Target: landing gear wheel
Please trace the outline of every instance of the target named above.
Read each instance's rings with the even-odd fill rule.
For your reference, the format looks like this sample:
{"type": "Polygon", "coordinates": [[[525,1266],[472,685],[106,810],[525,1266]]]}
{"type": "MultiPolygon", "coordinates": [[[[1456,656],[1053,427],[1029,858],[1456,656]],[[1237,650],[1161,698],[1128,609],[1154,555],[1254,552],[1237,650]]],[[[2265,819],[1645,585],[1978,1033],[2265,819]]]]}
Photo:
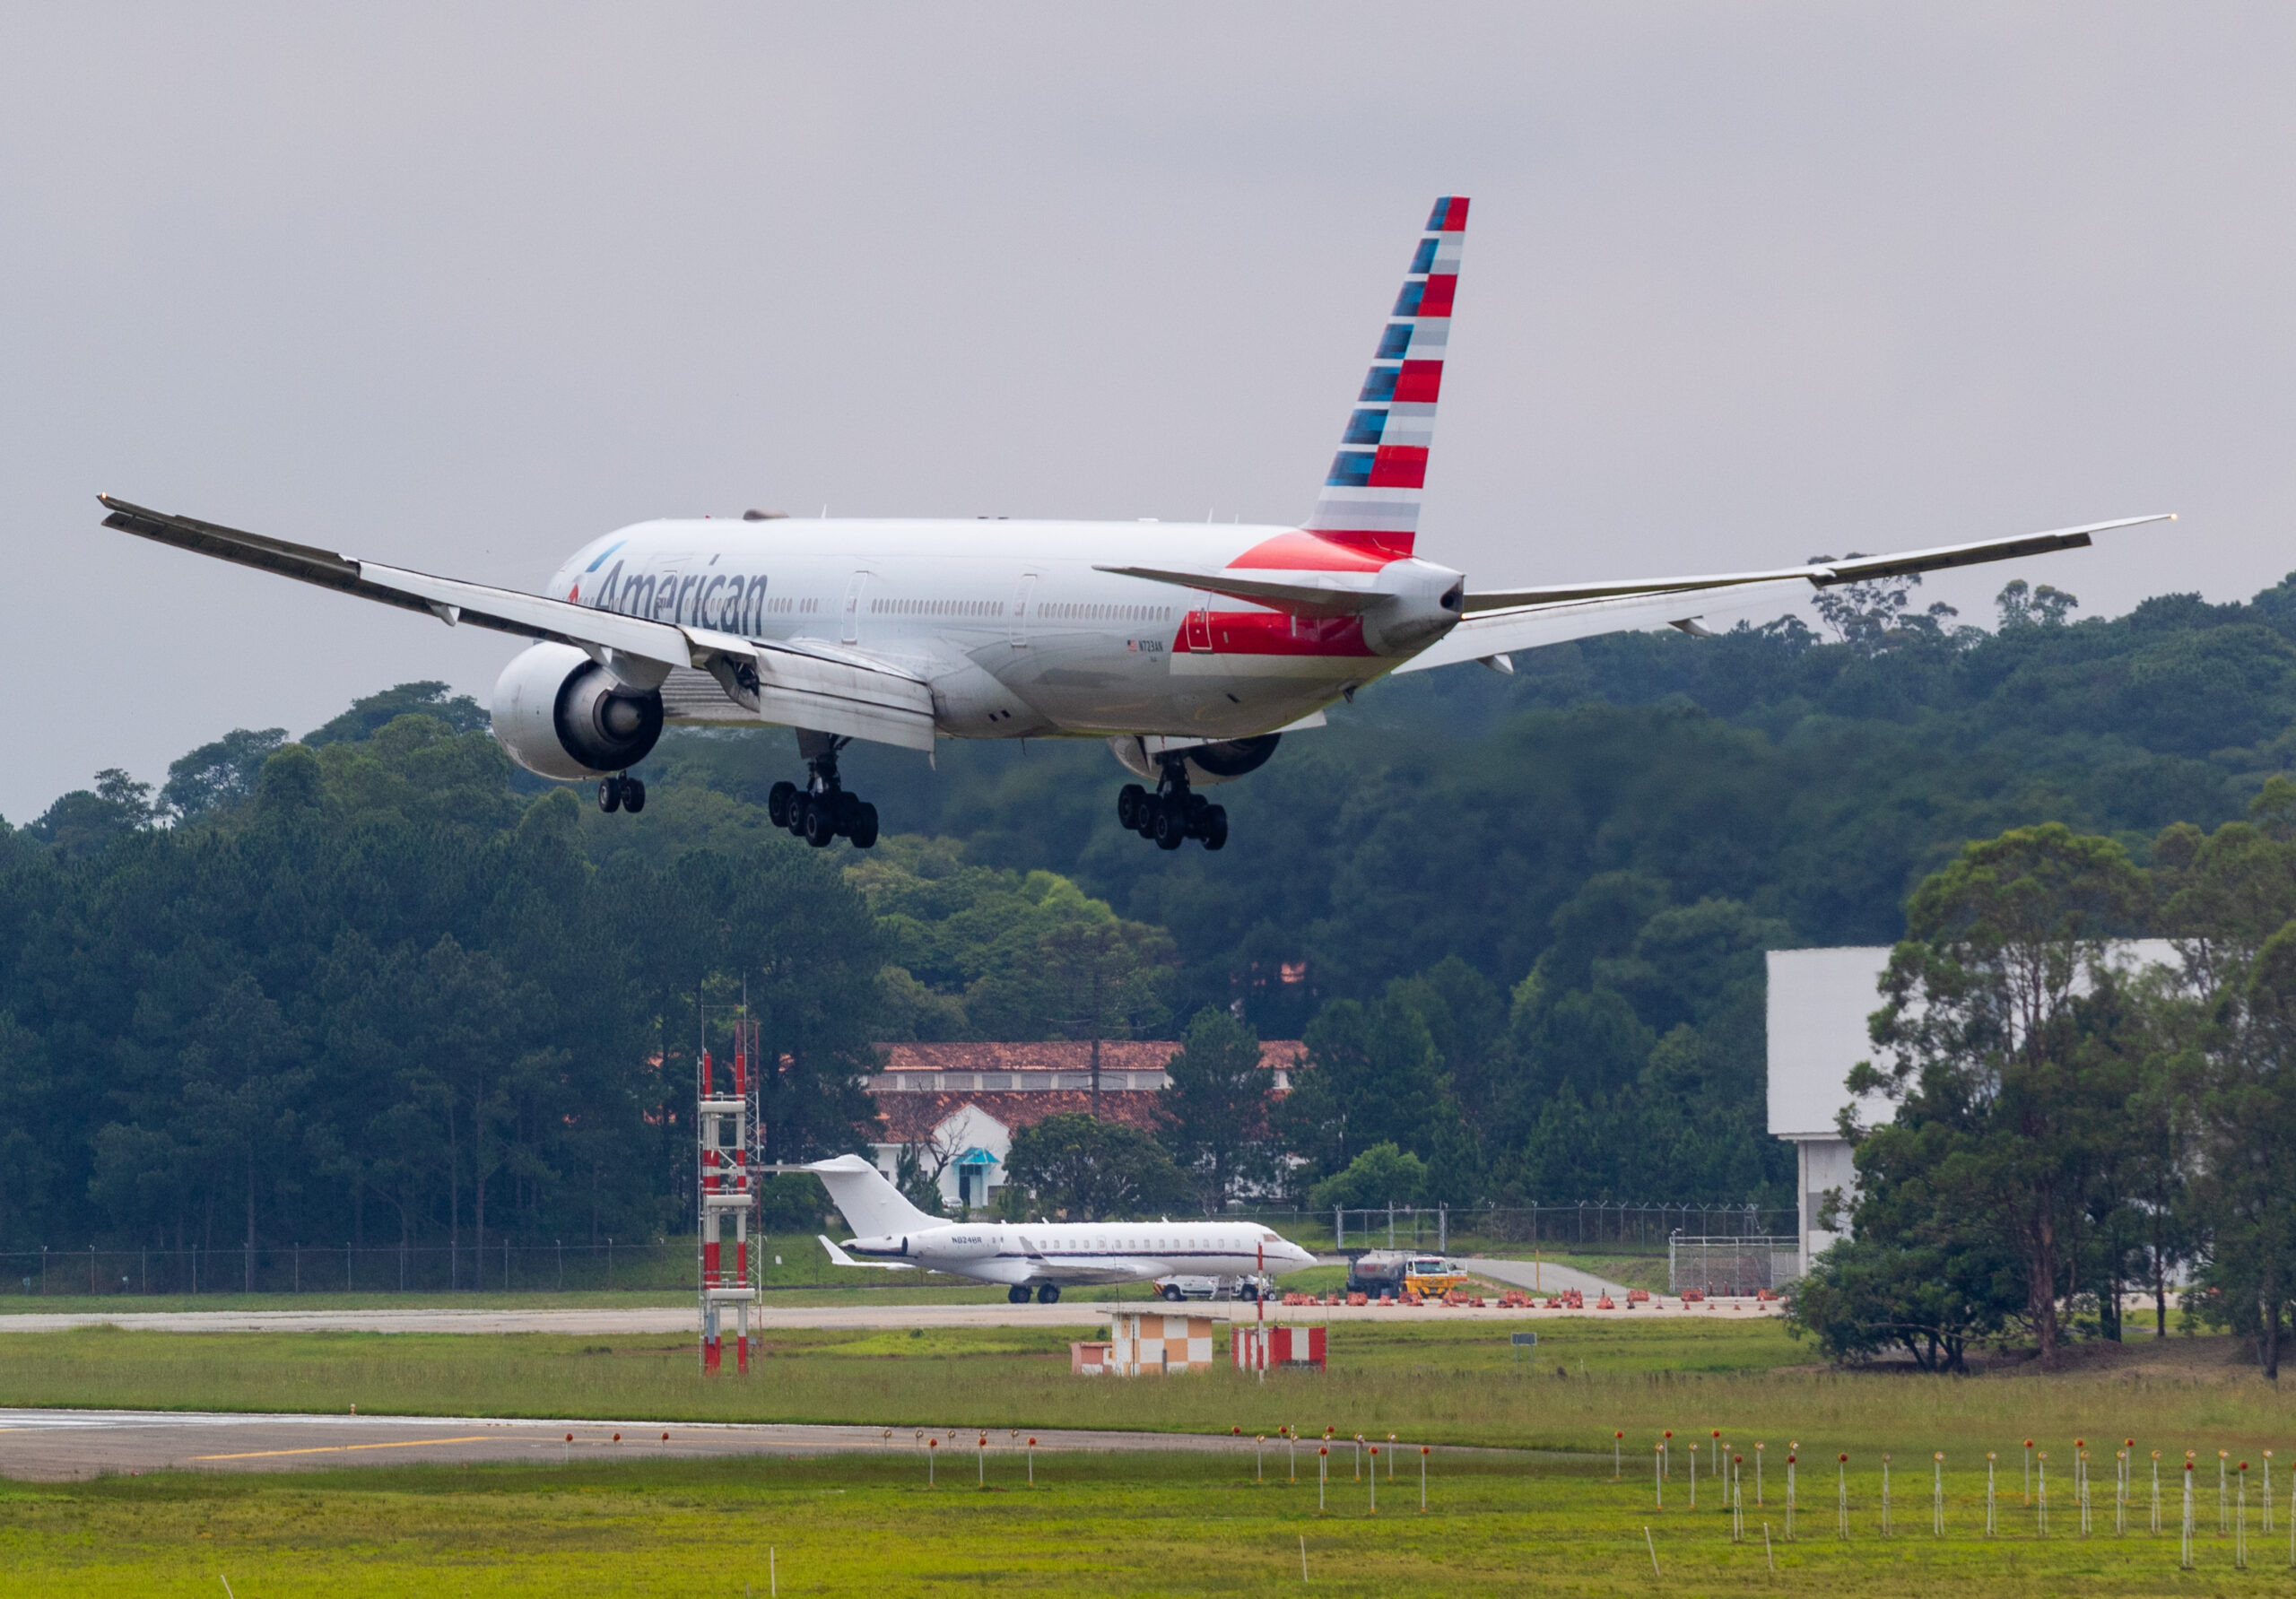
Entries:
{"type": "Polygon", "coordinates": [[[826,847],[837,835],[835,807],[826,802],[831,796],[813,796],[806,810],[803,836],[809,845],[817,848],[826,847]]]}
{"type": "Polygon", "coordinates": [[[794,784],[785,780],[775,782],[769,792],[767,806],[770,819],[776,827],[788,827],[790,821],[790,809],[792,802],[798,791],[794,784]]]}
{"type": "Polygon", "coordinates": [[[1142,808],[1149,797],[1145,790],[1138,784],[1127,784],[1121,788],[1118,799],[1118,816],[1120,826],[1128,830],[1137,830],[1140,825],[1142,808]]]}
{"type": "Polygon", "coordinates": [[[1037,1293],[1038,1302],[1048,1305],[1057,1303],[1060,1297],[1060,1289],[1057,1284],[1047,1283],[1039,1287],[1037,1293]]]}
{"type": "Polygon", "coordinates": [[[1188,834],[1187,820],[1183,807],[1167,801],[1159,807],[1153,836],[1159,848],[1169,851],[1178,849],[1185,841],[1188,834]]]}
{"type": "Polygon", "coordinates": [[[629,813],[635,814],[642,812],[646,803],[646,788],[642,780],[633,778],[624,778],[623,782],[622,800],[623,807],[629,813]]]}
{"type": "Polygon", "coordinates": [[[617,777],[610,777],[602,780],[598,786],[597,801],[600,810],[608,814],[619,810],[622,804],[622,779],[617,777]]]}
{"type": "Polygon", "coordinates": [[[849,832],[850,840],[856,848],[865,849],[873,847],[878,839],[879,825],[876,809],[872,803],[863,802],[855,807],[849,832]]]}
{"type": "Polygon", "coordinates": [[[1031,1290],[1025,1285],[1012,1286],[1008,1290],[1008,1302],[1016,1305],[1028,1303],[1031,1297],[1031,1290]]]}
{"type": "Polygon", "coordinates": [[[1204,820],[1202,840],[1205,850],[1217,851],[1225,847],[1229,834],[1227,814],[1222,805],[1210,805],[1204,820]]]}
{"type": "Polygon", "coordinates": [[[1166,1301],[1178,1303],[1185,1298],[1180,1288],[1176,1284],[1167,1284],[1161,1291],[1161,1296],[1166,1301]]]}
{"type": "Polygon", "coordinates": [[[1163,807],[1163,802],[1156,796],[1144,794],[1135,807],[1134,829],[1142,838],[1152,839],[1155,837],[1157,821],[1163,807]]]}
{"type": "Polygon", "coordinates": [[[791,833],[801,838],[807,835],[809,819],[814,805],[814,796],[801,791],[792,795],[787,809],[787,821],[785,824],[791,833]]]}

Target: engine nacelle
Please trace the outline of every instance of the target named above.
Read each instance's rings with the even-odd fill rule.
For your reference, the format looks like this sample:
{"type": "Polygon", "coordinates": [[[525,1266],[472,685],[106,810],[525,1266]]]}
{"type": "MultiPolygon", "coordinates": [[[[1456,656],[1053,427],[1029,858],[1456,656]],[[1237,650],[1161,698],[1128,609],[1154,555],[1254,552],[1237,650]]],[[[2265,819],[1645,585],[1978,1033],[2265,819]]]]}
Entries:
{"type": "Polygon", "coordinates": [[[1426,647],[1448,633],[1463,617],[1464,578],[1457,572],[1413,559],[1393,562],[1381,571],[1378,582],[1384,596],[1361,616],[1365,644],[1376,654],[1384,656],[1408,656],[1426,647]]]}
{"type": "Polygon", "coordinates": [[[656,747],[664,725],[664,708],[659,689],[641,691],[627,688],[578,648],[557,643],[541,643],[514,657],[499,678],[492,697],[492,733],[516,762],[541,777],[572,781],[618,773],[643,760],[656,747]]]}
{"type": "Polygon", "coordinates": [[[1161,760],[1179,757],[1192,786],[1212,786],[1237,779],[1263,766],[1273,755],[1282,734],[1271,733],[1238,740],[1191,743],[1159,737],[1119,736],[1109,739],[1110,749],[1123,766],[1152,784],[1162,776],[1161,760]]]}

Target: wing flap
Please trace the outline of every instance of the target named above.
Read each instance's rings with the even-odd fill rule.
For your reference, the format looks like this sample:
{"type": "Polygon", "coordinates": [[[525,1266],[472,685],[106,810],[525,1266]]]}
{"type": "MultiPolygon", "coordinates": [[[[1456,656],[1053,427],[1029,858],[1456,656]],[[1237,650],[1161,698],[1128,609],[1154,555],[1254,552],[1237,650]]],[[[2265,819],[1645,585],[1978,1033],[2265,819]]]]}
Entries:
{"type": "Polygon", "coordinates": [[[766,646],[753,646],[761,720],[930,752],[934,746],[935,724],[930,687],[905,674],[766,646]]]}

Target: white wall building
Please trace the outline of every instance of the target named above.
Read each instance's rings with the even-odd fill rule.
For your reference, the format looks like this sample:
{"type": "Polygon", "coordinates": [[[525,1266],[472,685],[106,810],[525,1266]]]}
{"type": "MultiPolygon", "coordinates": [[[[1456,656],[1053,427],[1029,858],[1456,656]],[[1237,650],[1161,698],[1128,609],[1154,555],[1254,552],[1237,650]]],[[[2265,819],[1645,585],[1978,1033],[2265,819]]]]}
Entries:
{"type": "MultiPolygon", "coordinates": [[[[1855,1195],[1856,1177],[1849,1143],[1839,1134],[1839,1117],[1854,1101],[1844,1082],[1857,1062],[1875,1059],[1867,1021],[1884,1004],[1877,987],[1892,954],[1888,946],[1846,946],[1769,952],[1768,959],[1768,1124],[1770,1134],[1796,1144],[1801,1269],[1841,1235],[1819,1226],[1820,1216],[1837,1195],[1845,1204],[1855,1195]]],[[[2123,969],[2178,962],[2175,946],[2167,940],[2139,940],[2115,946],[2110,959],[2123,969]]],[[[1888,1099],[1874,1097],[1855,1101],[1858,1124],[1869,1126],[1892,1118],[1895,1108],[1888,1099]]]]}

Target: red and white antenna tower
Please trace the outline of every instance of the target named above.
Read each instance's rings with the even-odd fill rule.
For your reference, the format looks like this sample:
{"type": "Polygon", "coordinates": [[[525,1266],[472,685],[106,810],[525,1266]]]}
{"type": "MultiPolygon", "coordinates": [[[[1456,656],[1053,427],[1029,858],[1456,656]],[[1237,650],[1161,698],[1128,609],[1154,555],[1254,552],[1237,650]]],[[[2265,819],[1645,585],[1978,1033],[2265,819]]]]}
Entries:
{"type": "Polygon", "coordinates": [[[722,1369],[721,1308],[729,1304],[736,1308],[736,1369],[746,1375],[750,1358],[750,1308],[759,1299],[749,1253],[749,1224],[755,1200],[749,1172],[756,1134],[757,1021],[744,1017],[735,1021],[731,1095],[716,1092],[713,1062],[706,1047],[700,1056],[697,1110],[699,1194],[697,1210],[700,1273],[700,1360],[705,1375],[722,1369]],[[723,1230],[728,1216],[735,1226],[731,1249],[726,1251],[723,1230]]]}

